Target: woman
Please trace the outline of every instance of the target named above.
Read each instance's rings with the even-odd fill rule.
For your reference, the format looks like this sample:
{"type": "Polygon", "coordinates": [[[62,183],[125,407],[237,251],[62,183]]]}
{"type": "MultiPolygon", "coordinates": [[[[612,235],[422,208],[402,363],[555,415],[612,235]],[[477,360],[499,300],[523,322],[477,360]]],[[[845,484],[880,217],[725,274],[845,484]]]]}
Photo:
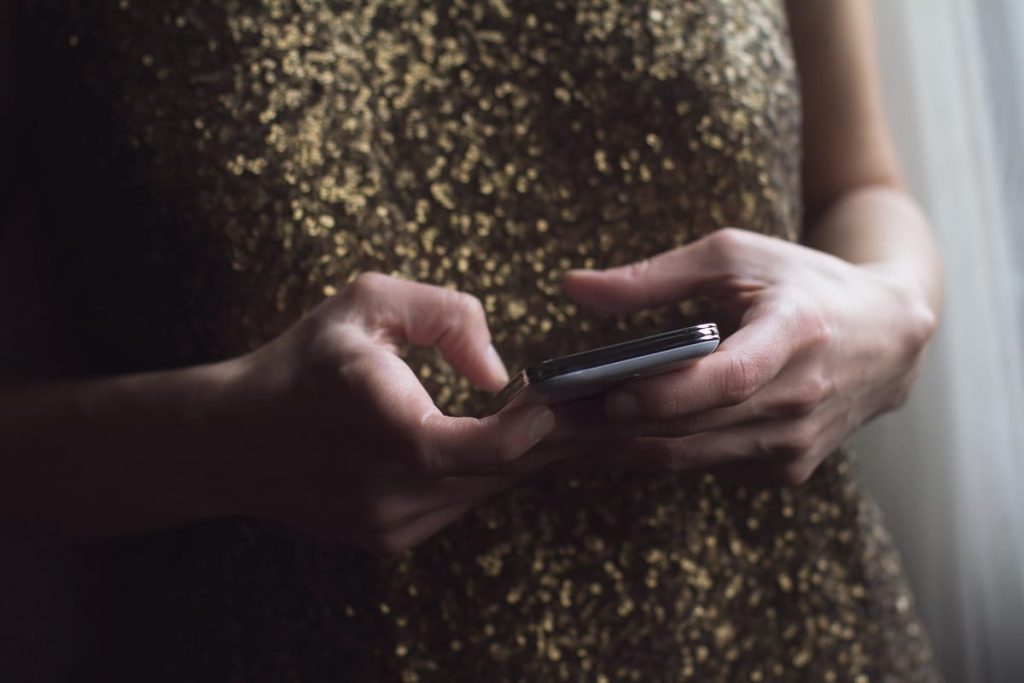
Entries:
{"type": "Polygon", "coordinates": [[[865,3],[455,2],[252,3],[215,9],[189,1],[157,5],[123,1],[69,9],[59,2],[15,8],[22,201],[8,222],[9,240],[36,255],[39,309],[48,312],[56,348],[22,344],[0,395],[3,517],[13,526],[76,538],[143,536],[105,542],[107,642],[82,667],[83,675],[161,680],[699,680],[929,680],[933,675],[925,641],[876,510],[857,488],[840,443],[857,425],[902,403],[935,323],[939,302],[938,261],[926,221],[904,190],[882,119],[865,3]],[[502,361],[514,366],[710,318],[736,330],[714,355],[683,371],[635,382],[603,399],[568,408],[527,407],[477,419],[483,400],[508,377],[502,361]]]}

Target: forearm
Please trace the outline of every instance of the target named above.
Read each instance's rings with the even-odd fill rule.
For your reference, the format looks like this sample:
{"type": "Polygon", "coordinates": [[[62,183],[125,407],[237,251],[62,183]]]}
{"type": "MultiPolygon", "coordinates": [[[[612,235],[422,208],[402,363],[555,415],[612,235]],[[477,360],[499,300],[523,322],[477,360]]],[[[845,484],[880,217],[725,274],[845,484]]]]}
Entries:
{"type": "Polygon", "coordinates": [[[85,380],[40,381],[0,380],[0,525],[72,538],[86,538],[137,532],[222,514],[215,491],[216,461],[225,441],[218,431],[217,400],[235,368],[230,362],[181,370],[85,380]]]}
{"type": "Polygon", "coordinates": [[[840,196],[807,227],[803,241],[806,245],[834,255],[854,264],[868,265],[897,279],[937,315],[942,304],[942,277],[938,250],[927,218],[913,199],[903,191],[887,186],[877,185],[859,188],[840,196]]]}

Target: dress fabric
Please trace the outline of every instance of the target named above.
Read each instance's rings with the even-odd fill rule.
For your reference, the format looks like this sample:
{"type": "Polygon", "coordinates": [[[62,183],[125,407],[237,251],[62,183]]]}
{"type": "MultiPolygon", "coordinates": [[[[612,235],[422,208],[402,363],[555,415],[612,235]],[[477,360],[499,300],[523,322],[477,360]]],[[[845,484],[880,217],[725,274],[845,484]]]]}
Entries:
{"type": "MultiPolygon", "coordinates": [[[[610,267],[650,256],[730,225],[792,240],[800,238],[800,100],[782,1],[560,0],[104,1],[73,3],[40,0],[21,7],[19,23],[27,176],[37,191],[38,235],[47,248],[77,371],[100,374],[180,366],[230,357],[264,344],[360,272],[376,271],[471,292],[483,300],[498,348],[510,367],[714,317],[713,302],[699,300],[609,320],[579,309],[557,284],[567,267],[610,267]]],[[[162,681],[933,681],[931,654],[877,508],[857,487],[847,454],[840,449],[803,485],[795,488],[743,487],[704,473],[614,474],[543,478],[495,497],[429,540],[395,558],[320,543],[256,520],[220,520],[103,544],[105,601],[95,654],[80,666],[83,679],[162,681]]],[[[471,415],[487,401],[429,352],[409,352],[408,360],[446,412],[471,415]]]]}

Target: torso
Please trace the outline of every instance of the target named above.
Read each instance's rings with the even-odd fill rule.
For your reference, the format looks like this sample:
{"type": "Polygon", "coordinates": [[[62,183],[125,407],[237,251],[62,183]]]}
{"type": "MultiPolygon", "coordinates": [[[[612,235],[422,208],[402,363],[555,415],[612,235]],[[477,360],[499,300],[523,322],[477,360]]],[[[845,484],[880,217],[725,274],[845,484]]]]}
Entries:
{"type": "MultiPolygon", "coordinates": [[[[374,270],[469,291],[484,300],[497,347],[512,366],[715,315],[705,301],[608,321],[579,310],[558,289],[559,276],[567,267],[605,267],[644,258],[730,224],[796,240],[801,224],[798,90],[782,2],[373,2],[147,3],[122,1],[69,9],[62,3],[33,3],[25,24],[34,38],[36,130],[30,177],[60,202],[40,203],[41,234],[52,247],[55,289],[77,334],[79,370],[117,372],[209,361],[247,351],[269,340],[360,272],[374,270]]],[[[924,677],[928,657],[892,552],[872,505],[856,490],[845,454],[838,453],[801,489],[752,489],[722,483],[710,475],[613,475],[541,481],[501,495],[401,558],[377,558],[344,548],[328,548],[256,522],[217,522],[114,545],[117,611],[113,631],[133,644],[122,664],[173,680],[201,670],[212,680],[423,680],[459,672],[467,680],[762,680],[797,678],[849,680],[886,671],[924,677]],[[133,635],[136,625],[153,620],[158,626],[133,635]]],[[[441,407],[453,413],[474,412],[484,400],[429,353],[408,356],[441,407]]]]}

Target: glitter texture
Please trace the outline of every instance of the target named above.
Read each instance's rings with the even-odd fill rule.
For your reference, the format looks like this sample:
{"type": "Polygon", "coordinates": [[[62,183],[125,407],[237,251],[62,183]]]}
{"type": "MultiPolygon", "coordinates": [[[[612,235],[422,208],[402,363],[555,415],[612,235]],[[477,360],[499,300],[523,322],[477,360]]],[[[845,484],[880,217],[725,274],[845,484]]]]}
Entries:
{"type": "MultiPolygon", "coordinates": [[[[472,292],[485,303],[496,345],[510,367],[714,315],[702,302],[606,320],[580,310],[559,291],[559,277],[569,267],[608,267],[647,257],[731,224],[793,240],[801,230],[798,92],[782,2],[644,0],[635,2],[550,0],[153,2],[34,3],[22,12],[26,45],[37,73],[26,102],[41,113],[31,134],[37,154],[27,174],[64,199],[44,206],[62,296],[84,370],[106,373],[219,359],[258,347],[362,271],[374,270],[472,292]]],[[[542,480],[496,497],[424,544],[394,559],[319,545],[271,525],[226,520],[112,545],[109,557],[120,608],[112,625],[123,669],[146,667],[145,680],[658,681],[931,680],[930,654],[876,508],[855,486],[846,453],[838,452],[799,489],[742,488],[701,474],[599,476],[542,480]]],[[[486,401],[430,352],[411,351],[408,359],[445,411],[472,414],[486,401]]]]}

